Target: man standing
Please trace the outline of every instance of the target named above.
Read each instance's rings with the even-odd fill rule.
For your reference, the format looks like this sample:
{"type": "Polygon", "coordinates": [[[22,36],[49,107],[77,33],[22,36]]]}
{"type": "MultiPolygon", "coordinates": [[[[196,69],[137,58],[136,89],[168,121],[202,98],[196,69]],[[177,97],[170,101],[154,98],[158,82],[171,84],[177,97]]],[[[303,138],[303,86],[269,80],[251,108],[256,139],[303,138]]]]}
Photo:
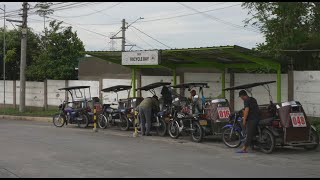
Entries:
{"type": "Polygon", "coordinates": [[[192,109],[193,109],[192,113],[194,114],[195,112],[195,114],[203,112],[202,111],[202,101],[200,100],[198,95],[197,95],[195,90],[191,90],[190,92],[190,96],[189,100],[190,100],[193,106],[192,109]]]}
{"type": "Polygon", "coordinates": [[[158,97],[155,95],[152,97],[145,98],[140,104],[139,107],[139,118],[141,122],[141,131],[142,135],[151,136],[150,132],[151,126],[151,119],[152,119],[154,114],[158,113],[160,110],[158,97]]]}
{"type": "Polygon", "coordinates": [[[256,128],[258,124],[259,119],[259,108],[256,99],[248,96],[246,91],[245,90],[241,90],[239,93],[239,96],[244,102],[243,119],[242,124],[244,129],[245,127],[246,131],[246,140],[244,145],[242,149],[236,152],[239,153],[246,153],[248,152],[247,149],[250,145],[251,147],[252,140],[256,133],[256,128]]]}

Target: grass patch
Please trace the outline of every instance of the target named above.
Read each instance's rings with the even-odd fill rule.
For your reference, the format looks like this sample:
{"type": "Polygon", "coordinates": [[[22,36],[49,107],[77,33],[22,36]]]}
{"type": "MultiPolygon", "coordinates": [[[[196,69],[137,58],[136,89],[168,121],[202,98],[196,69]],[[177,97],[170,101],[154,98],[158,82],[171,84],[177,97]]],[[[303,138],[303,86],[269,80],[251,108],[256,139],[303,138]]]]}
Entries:
{"type": "Polygon", "coordinates": [[[21,113],[18,108],[1,108],[0,111],[0,115],[8,115],[23,116],[27,116],[44,117],[52,117],[54,114],[59,112],[60,111],[56,108],[49,108],[49,109],[45,111],[41,109],[37,108],[26,108],[25,112],[21,113]]]}
{"type": "Polygon", "coordinates": [[[311,124],[315,126],[319,135],[320,135],[320,117],[308,117],[308,121],[309,120],[311,124]]]}

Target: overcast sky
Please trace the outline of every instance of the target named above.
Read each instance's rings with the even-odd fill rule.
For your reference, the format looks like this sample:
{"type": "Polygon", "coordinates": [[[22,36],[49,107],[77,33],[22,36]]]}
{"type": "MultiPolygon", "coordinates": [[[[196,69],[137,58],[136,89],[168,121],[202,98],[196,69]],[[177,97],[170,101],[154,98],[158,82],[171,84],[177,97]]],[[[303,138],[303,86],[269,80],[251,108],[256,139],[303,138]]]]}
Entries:
{"type": "MultiPolygon", "coordinates": [[[[80,7],[81,3],[76,7],[55,11],[54,14],[49,16],[66,22],[65,26],[72,24],[73,29],[77,31],[79,37],[84,43],[86,50],[109,50],[112,46],[108,37],[113,33],[119,32],[121,25],[121,20],[125,19],[129,24],[140,17],[145,19],[139,20],[126,30],[126,35],[128,43],[139,45],[132,49],[155,49],[180,48],[202,47],[226,45],[237,45],[249,48],[255,47],[257,43],[261,43],[265,40],[261,33],[251,28],[243,28],[245,19],[249,17],[248,10],[242,8],[240,2],[182,2],[186,7],[176,2],[97,2],[95,3],[89,2],[80,7]],[[153,39],[138,31],[138,29],[154,38],[153,39]],[[207,11],[207,15],[198,12],[207,11]],[[159,40],[161,44],[154,39],[159,40]]],[[[28,18],[28,26],[40,34],[43,30],[43,19],[34,13],[31,9],[28,18]]],[[[2,2],[1,5],[5,4],[8,12],[22,8],[22,2],[2,2]]],[[[59,2],[54,2],[53,9],[71,4],[69,7],[75,6],[73,3],[56,4],[59,2]]],[[[120,50],[121,40],[117,38],[115,46],[116,50],[120,50]]],[[[20,16],[12,16],[8,18],[21,20],[20,16]]],[[[12,30],[13,26],[7,21],[7,27],[12,30]]],[[[35,2],[30,2],[30,8],[34,7],[35,2]]],[[[1,26],[4,20],[1,18],[1,26]]]]}

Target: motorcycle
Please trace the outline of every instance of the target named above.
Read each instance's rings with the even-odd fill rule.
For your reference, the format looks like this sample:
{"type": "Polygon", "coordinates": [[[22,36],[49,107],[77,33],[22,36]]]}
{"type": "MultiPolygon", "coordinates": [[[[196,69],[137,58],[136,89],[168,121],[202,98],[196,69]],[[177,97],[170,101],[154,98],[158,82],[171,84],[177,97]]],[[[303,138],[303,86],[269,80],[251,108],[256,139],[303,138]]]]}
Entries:
{"type": "MultiPolygon", "coordinates": [[[[169,122],[168,127],[168,132],[171,138],[176,139],[181,135],[190,135],[193,141],[196,142],[201,142],[203,138],[204,132],[203,134],[203,129],[200,124],[200,119],[202,115],[203,114],[190,114],[190,108],[188,105],[182,106],[178,106],[174,104],[173,107],[173,120],[169,122]]],[[[177,97],[174,101],[179,101],[177,97]]]]}
{"type": "MultiPolygon", "coordinates": [[[[223,127],[222,134],[222,139],[224,143],[227,147],[233,148],[237,148],[238,147],[244,142],[246,137],[245,133],[244,133],[241,125],[242,121],[242,111],[238,111],[240,112],[233,113],[231,116],[229,123],[223,127]]],[[[260,120],[256,128],[257,128],[256,134],[252,142],[252,147],[257,146],[259,147],[261,151],[268,154],[273,152],[276,143],[275,141],[275,137],[274,135],[270,129],[273,125],[272,121],[274,121],[274,118],[270,118],[268,119],[260,120]]]]}
{"type": "Polygon", "coordinates": [[[60,112],[54,115],[53,118],[53,124],[57,127],[61,127],[65,125],[72,124],[76,124],[81,128],[86,128],[90,122],[89,119],[92,119],[93,115],[94,114],[90,112],[91,110],[87,108],[81,109],[77,109],[77,110],[66,106],[68,104],[73,102],[68,102],[64,101],[63,103],[59,105],[59,110],[60,112]]]}

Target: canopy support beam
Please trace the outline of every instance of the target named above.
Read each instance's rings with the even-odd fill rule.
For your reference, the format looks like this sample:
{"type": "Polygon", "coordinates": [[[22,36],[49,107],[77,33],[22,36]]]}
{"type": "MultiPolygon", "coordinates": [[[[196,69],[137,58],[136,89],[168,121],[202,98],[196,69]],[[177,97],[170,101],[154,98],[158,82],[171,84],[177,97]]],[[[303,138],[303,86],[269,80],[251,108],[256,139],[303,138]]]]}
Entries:
{"type": "Polygon", "coordinates": [[[277,69],[277,103],[281,103],[281,66],[279,65],[277,69]]]}
{"type": "Polygon", "coordinates": [[[134,66],[132,69],[132,93],[133,97],[136,97],[136,69],[134,66]]]}
{"type": "Polygon", "coordinates": [[[224,91],[225,87],[225,71],[223,71],[221,75],[221,81],[222,85],[221,83],[222,87],[222,98],[223,98],[227,97],[225,95],[225,89],[224,91]]]}

